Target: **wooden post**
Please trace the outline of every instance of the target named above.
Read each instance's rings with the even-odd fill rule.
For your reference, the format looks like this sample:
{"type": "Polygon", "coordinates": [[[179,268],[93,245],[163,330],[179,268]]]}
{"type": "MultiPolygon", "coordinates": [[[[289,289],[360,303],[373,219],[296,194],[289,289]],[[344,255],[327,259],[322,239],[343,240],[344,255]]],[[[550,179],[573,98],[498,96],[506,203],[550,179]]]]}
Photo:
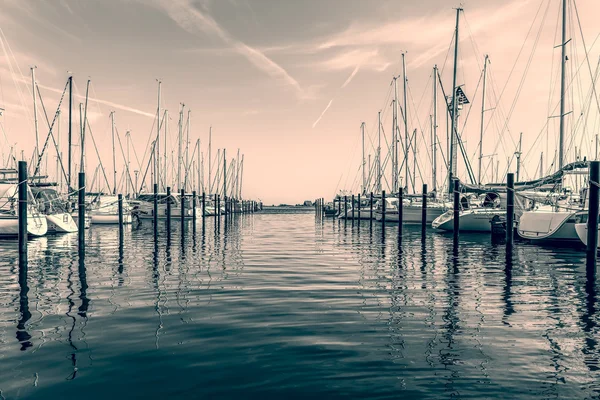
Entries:
{"type": "Polygon", "coordinates": [[[343,214],[344,219],[344,223],[346,226],[347,222],[347,195],[345,195],[344,198],[344,216],[343,214]]]}
{"type": "Polygon", "coordinates": [[[196,211],[197,205],[197,196],[196,191],[193,191],[192,194],[192,207],[193,213],[192,217],[195,227],[195,225],[197,218],[197,209],[196,211]]]}
{"type": "Polygon", "coordinates": [[[123,198],[122,194],[118,194],[118,210],[119,230],[119,240],[121,244],[123,241],[123,235],[124,231],[123,226],[123,198]]]}
{"type": "Polygon", "coordinates": [[[397,239],[399,248],[400,248],[402,244],[403,222],[403,188],[399,188],[398,201],[398,237],[397,239]]]}
{"type": "Polygon", "coordinates": [[[506,249],[507,253],[512,252],[514,235],[514,199],[515,195],[514,190],[514,173],[507,173],[507,200],[506,223],[506,249]]]}
{"type": "MultiPolygon", "coordinates": [[[[341,197],[336,198],[338,199],[338,212],[337,216],[340,217],[341,215],[341,197]]],[[[334,200],[335,202],[335,199],[334,200]]]]}
{"type": "Polygon", "coordinates": [[[386,194],[384,189],[382,192],[382,219],[381,221],[383,230],[385,229],[385,225],[386,221],[385,222],[386,214],[386,200],[385,202],[386,194]]]}
{"type": "Polygon", "coordinates": [[[154,192],[153,201],[153,213],[154,233],[155,239],[157,238],[158,226],[158,184],[154,184],[153,187],[154,192]]]}
{"type": "Polygon", "coordinates": [[[180,193],[181,211],[180,215],[181,227],[181,231],[182,237],[185,232],[185,228],[184,230],[185,224],[186,209],[185,204],[185,190],[181,188],[180,193]]]}
{"type": "Polygon", "coordinates": [[[78,208],[79,220],[78,219],[79,250],[80,254],[85,251],[85,188],[85,173],[80,171],[79,176],[79,183],[78,204],[78,208]]]}
{"type": "Polygon", "coordinates": [[[427,198],[428,186],[427,184],[423,184],[422,205],[422,214],[421,229],[421,233],[422,241],[425,241],[426,236],[427,216],[427,198]]]}
{"type": "Polygon", "coordinates": [[[362,195],[358,194],[358,201],[357,205],[358,217],[358,228],[360,231],[361,215],[361,196],[362,195]]]}
{"type": "Polygon", "coordinates": [[[168,187],[166,188],[167,192],[166,193],[167,197],[166,202],[167,200],[166,207],[166,214],[167,226],[167,230],[170,234],[171,226],[171,189],[172,188],[168,187]]]}
{"type": "Polygon", "coordinates": [[[354,193],[351,197],[351,208],[352,212],[351,221],[352,227],[354,227],[355,215],[355,198],[354,193]]]}
{"type": "Polygon", "coordinates": [[[28,232],[27,228],[28,210],[28,186],[27,161],[18,161],[18,197],[19,201],[18,206],[18,229],[19,251],[19,257],[20,265],[26,265],[27,259],[27,246],[28,232]]]}
{"type": "Polygon", "coordinates": [[[369,225],[370,223],[370,229],[372,229],[373,221],[373,192],[370,192],[370,220],[369,225]]]}
{"type": "Polygon", "coordinates": [[[460,207],[460,183],[458,179],[454,179],[453,196],[453,243],[455,247],[458,245],[459,237],[459,229],[460,207]]]}
{"type": "Polygon", "coordinates": [[[219,229],[220,227],[220,218],[221,214],[220,203],[220,195],[218,194],[216,194],[216,203],[217,207],[216,214],[216,224],[219,229]]]}
{"type": "MultiPolygon", "coordinates": [[[[597,251],[598,241],[599,201],[600,195],[599,191],[600,171],[600,161],[591,161],[590,166],[589,199],[589,208],[587,228],[586,268],[589,277],[595,277],[597,261],[597,251]]],[[[593,281],[588,283],[593,285],[593,281]]]]}

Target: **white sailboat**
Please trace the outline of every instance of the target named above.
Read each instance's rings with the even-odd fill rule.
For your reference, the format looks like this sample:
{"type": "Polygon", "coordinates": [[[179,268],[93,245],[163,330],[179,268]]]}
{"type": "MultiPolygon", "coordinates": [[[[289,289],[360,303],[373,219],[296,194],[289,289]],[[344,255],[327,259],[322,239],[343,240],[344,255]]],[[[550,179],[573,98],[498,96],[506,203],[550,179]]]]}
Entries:
{"type": "MultiPolygon", "coordinates": [[[[90,204],[90,209],[89,213],[91,217],[91,224],[119,224],[118,196],[112,195],[97,195],[90,204]]],[[[131,206],[127,200],[123,197],[122,202],[123,224],[132,224],[131,206]]]]}
{"type": "MultiPolygon", "coordinates": [[[[18,187],[17,183],[7,182],[0,182],[0,237],[17,237],[19,232],[18,211],[18,187]]],[[[27,209],[27,229],[28,235],[33,237],[44,236],[48,230],[47,220],[37,209],[33,194],[28,187],[28,199],[30,199],[27,209]]]]}
{"type": "MultiPolygon", "coordinates": [[[[459,215],[459,231],[484,232],[491,232],[491,220],[496,216],[502,219],[506,219],[506,196],[496,192],[488,192],[478,197],[476,205],[472,205],[469,197],[463,195],[460,200],[461,208],[459,215]]],[[[454,231],[454,211],[451,209],[438,217],[432,223],[432,227],[441,230],[450,231],[454,231]]]]}
{"type": "Polygon", "coordinates": [[[35,196],[37,202],[47,221],[48,229],[48,233],[68,233],[77,232],[78,227],[71,214],[67,211],[65,202],[61,201],[56,190],[50,187],[32,187],[32,192],[35,196]]]}

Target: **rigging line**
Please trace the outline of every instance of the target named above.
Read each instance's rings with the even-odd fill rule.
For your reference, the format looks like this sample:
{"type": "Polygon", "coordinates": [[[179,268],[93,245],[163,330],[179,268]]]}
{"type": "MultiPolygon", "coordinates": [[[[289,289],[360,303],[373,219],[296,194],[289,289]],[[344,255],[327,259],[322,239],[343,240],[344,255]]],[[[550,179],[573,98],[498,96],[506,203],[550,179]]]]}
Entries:
{"type": "Polygon", "coordinates": [[[126,177],[130,178],[129,179],[129,183],[131,184],[131,187],[135,187],[134,183],[132,179],[131,174],[125,153],[122,144],[120,137],[120,135],[117,127],[115,125],[115,130],[123,159],[125,167],[126,173],[126,177]]]}
{"type": "MultiPolygon", "coordinates": [[[[528,38],[534,26],[542,6],[546,0],[541,0],[537,11],[531,24],[517,56],[505,83],[500,95],[497,99],[497,103],[500,103],[501,100],[510,80],[515,69],[518,61],[522,53],[528,38]]],[[[488,124],[484,130],[484,134],[486,131],[489,125],[489,121],[488,124]]],[[[546,9],[547,10],[550,3],[548,0],[548,5],[546,9]]],[[[493,117],[494,112],[492,112],[493,117]]]]}
{"type": "MultiPolygon", "coordinates": [[[[592,75],[592,71],[589,59],[589,54],[583,33],[580,19],[576,2],[576,0],[572,0],[575,11],[576,16],[581,37],[585,53],[585,57],[590,75],[590,76],[594,82],[594,76],[592,75]]],[[[592,85],[593,90],[596,103],[599,113],[600,111],[600,102],[597,94],[595,85],[592,85]]]]}
{"type": "MultiPolygon", "coordinates": [[[[35,170],[33,176],[37,175],[39,171],[40,166],[41,162],[49,141],[50,137],[52,137],[54,145],[57,150],[57,154],[59,152],[52,132],[55,122],[59,113],[60,107],[64,98],[65,93],[68,86],[68,81],[67,81],[59,102],[52,124],[50,124],[47,115],[45,107],[43,107],[45,118],[46,116],[46,121],[49,127],[49,132],[44,143],[42,150],[39,154],[35,170]]],[[[38,88],[38,95],[40,99],[41,104],[43,105],[43,100],[41,97],[39,90],[39,85],[38,88]]],[[[63,173],[65,173],[64,168],[63,169],[63,173]]],[[[65,176],[66,179],[66,173],[65,176]]]]}
{"type": "MultiPolygon", "coordinates": [[[[550,3],[549,1],[541,21],[540,28],[535,39],[533,46],[532,51],[529,57],[515,96],[510,108],[509,113],[505,122],[503,128],[500,133],[500,137],[503,137],[505,131],[508,130],[508,125],[509,123],[521,93],[524,86],[525,80],[532,63],[533,57],[537,48],[540,39],[544,24],[546,18],[548,13],[550,3]]],[[[498,148],[497,144],[494,149],[494,152],[496,152],[498,148]]],[[[509,136],[515,145],[513,138],[512,140],[512,135],[509,136]]]]}
{"type": "MultiPolygon", "coordinates": [[[[424,134],[421,122],[416,112],[417,111],[413,112],[413,118],[417,118],[417,123],[419,127],[419,131],[421,132],[421,138],[423,139],[423,143],[427,144],[426,143],[426,140],[424,134]]],[[[414,100],[410,86],[409,87],[407,83],[408,92],[413,106],[415,109],[414,100]]],[[[430,154],[426,151],[427,160],[432,163],[432,159],[430,154]]],[[[416,154],[418,154],[416,150],[416,144],[411,146],[416,154]]],[[[416,141],[416,134],[415,136],[415,143],[416,141]]]]}
{"type": "Polygon", "coordinates": [[[95,139],[90,126],[89,120],[85,120],[84,122],[85,122],[89,131],[90,135],[92,139],[92,142],[98,158],[100,168],[104,177],[107,187],[107,189],[110,193],[110,187],[106,174],[105,170],[103,166],[102,162],[98,149],[96,145],[95,139]]]}
{"type": "MultiPolygon", "coordinates": [[[[595,45],[600,37],[600,32],[596,37],[590,48],[590,52],[595,45]]],[[[554,108],[552,110],[552,114],[556,111],[560,104],[560,99],[556,104],[554,108]]],[[[543,131],[549,123],[550,118],[547,118],[546,122],[545,123],[542,128],[543,131]]],[[[580,64],[576,72],[574,73],[578,73],[581,68],[582,66],[583,68],[583,64],[584,63],[580,64]]],[[[572,78],[571,80],[568,84],[567,89],[572,84],[573,80],[572,78]]],[[[525,156],[528,156],[533,149],[532,147],[525,156]]],[[[543,132],[542,130],[536,139],[536,143],[539,138],[539,137],[543,132]]],[[[535,146],[535,141],[534,144],[535,146]]]]}

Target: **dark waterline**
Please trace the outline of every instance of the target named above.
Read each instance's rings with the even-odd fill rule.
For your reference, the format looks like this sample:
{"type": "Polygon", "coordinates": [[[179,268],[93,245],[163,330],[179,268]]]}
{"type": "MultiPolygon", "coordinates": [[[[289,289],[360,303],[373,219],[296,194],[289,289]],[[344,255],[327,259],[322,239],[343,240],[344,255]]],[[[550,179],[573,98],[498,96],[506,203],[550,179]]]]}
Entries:
{"type": "Polygon", "coordinates": [[[17,242],[0,241],[0,398],[78,399],[131,398],[283,398],[327,397],[332,398],[550,398],[579,399],[600,397],[599,311],[596,301],[597,285],[587,285],[584,253],[579,250],[540,247],[519,243],[507,264],[503,245],[492,245],[489,235],[461,234],[460,248],[453,252],[452,236],[431,232],[422,244],[419,226],[404,228],[402,253],[398,251],[394,226],[388,225],[384,236],[379,224],[352,224],[330,219],[322,221],[310,213],[238,215],[216,235],[211,218],[203,236],[201,226],[181,236],[179,223],[173,223],[171,236],[161,224],[159,242],[154,245],[151,223],[126,229],[123,248],[119,246],[117,227],[95,227],[87,232],[86,258],[77,256],[77,235],[41,238],[30,242],[27,285],[20,285],[17,242]]]}

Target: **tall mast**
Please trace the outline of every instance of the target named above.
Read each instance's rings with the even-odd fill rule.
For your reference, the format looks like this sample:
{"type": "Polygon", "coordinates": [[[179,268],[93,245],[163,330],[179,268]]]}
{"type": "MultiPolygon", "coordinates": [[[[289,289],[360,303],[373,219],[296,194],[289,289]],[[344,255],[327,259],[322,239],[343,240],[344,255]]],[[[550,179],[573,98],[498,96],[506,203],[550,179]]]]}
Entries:
{"type": "Polygon", "coordinates": [[[130,168],[130,147],[131,137],[130,130],[127,130],[125,135],[126,139],[127,153],[126,152],[127,158],[127,175],[128,173],[130,179],[126,179],[126,195],[130,195],[130,190],[131,188],[129,187],[130,183],[131,176],[130,173],[131,169],[130,168]]]}
{"type": "Polygon", "coordinates": [[[433,92],[433,122],[432,127],[433,137],[432,162],[433,160],[432,179],[432,191],[437,192],[437,65],[434,65],[433,92]]]}
{"type": "MultiPolygon", "coordinates": [[[[409,148],[408,143],[408,127],[407,122],[408,118],[407,99],[407,82],[405,60],[405,53],[402,53],[403,77],[403,107],[404,109],[403,114],[405,133],[405,162],[405,187],[408,192],[408,178],[409,180],[408,163],[409,148]]],[[[414,182],[413,184],[413,192],[414,190],[414,182]]]]}
{"type": "Polygon", "coordinates": [[[72,102],[73,98],[72,94],[73,84],[73,80],[72,76],[69,76],[69,101],[68,124],[68,165],[67,188],[67,192],[71,192],[71,177],[72,155],[72,109],[73,105],[72,102]]]}
{"type": "Polygon", "coordinates": [[[242,154],[242,157],[240,163],[240,171],[239,196],[241,200],[242,198],[242,193],[243,175],[244,158],[244,154],[242,154]]]}
{"type": "Polygon", "coordinates": [[[201,173],[203,165],[201,156],[201,152],[200,139],[197,139],[196,145],[197,151],[197,168],[198,166],[197,175],[197,180],[198,184],[197,187],[198,193],[202,194],[202,189],[203,185],[201,173]]]}
{"type": "Polygon", "coordinates": [[[539,177],[542,178],[544,173],[543,161],[543,151],[540,156],[540,164],[539,177]]]}
{"type": "Polygon", "coordinates": [[[165,109],[163,118],[165,127],[164,132],[164,139],[163,144],[164,142],[164,148],[163,152],[164,156],[163,165],[164,163],[163,182],[163,191],[166,191],[168,172],[168,157],[167,146],[168,128],[168,124],[169,118],[167,109],[165,109]]]}
{"type": "Polygon", "coordinates": [[[416,148],[417,134],[417,130],[415,127],[414,131],[413,136],[411,139],[411,144],[413,151],[413,164],[412,179],[411,183],[412,183],[413,192],[415,192],[416,174],[416,161],[417,157],[416,148]]]}
{"type": "Polygon", "coordinates": [[[378,137],[377,158],[377,193],[381,193],[381,111],[379,111],[378,114],[378,137]]]}
{"type": "Polygon", "coordinates": [[[86,87],[85,104],[84,108],[83,125],[81,135],[81,153],[80,168],[80,172],[85,172],[85,135],[87,123],[87,111],[88,107],[89,89],[90,84],[91,80],[89,78],[87,81],[86,87]]]}
{"type": "MultiPolygon", "coordinates": [[[[158,86],[158,90],[157,113],[157,124],[156,122],[157,130],[156,145],[154,159],[154,171],[153,184],[160,184],[160,179],[158,178],[160,171],[160,151],[159,147],[160,143],[160,126],[161,104],[161,80],[157,78],[158,86]],[[157,160],[156,154],[158,154],[158,158],[157,160]]],[[[165,163],[165,170],[166,168],[166,161],[165,163]]]]}
{"type": "Polygon", "coordinates": [[[397,95],[397,77],[393,77],[394,91],[394,98],[392,101],[392,155],[392,193],[396,193],[398,190],[399,177],[398,148],[398,140],[397,117],[397,106],[398,102],[397,95]]]}
{"type": "Polygon", "coordinates": [[[566,35],[566,6],[567,0],[562,0],[562,34],[561,57],[561,87],[560,110],[560,120],[559,143],[559,149],[558,166],[559,170],[563,168],[564,164],[564,132],[565,98],[566,95],[565,90],[565,79],[566,47],[567,42],[566,35]]]}
{"type": "Polygon", "coordinates": [[[208,176],[209,192],[213,191],[212,190],[212,163],[211,152],[212,132],[212,126],[210,126],[209,131],[209,135],[208,156],[208,160],[209,158],[208,165],[208,176]]]}
{"type": "Polygon", "coordinates": [[[223,152],[223,196],[227,196],[227,175],[226,170],[227,172],[226,165],[226,150],[224,147],[223,152]]]}
{"type": "Polygon", "coordinates": [[[37,160],[39,157],[39,142],[38,123],[37,114],[36,97],[36,92],[35,69],[37,68],[35,65],[31,67],[32,91],[33,99],[34,127],[35,133],[35,141],[36,145],[34,153],[34,158],[37,160]]]}
{"type": "Polygon", "coordinates": [[[188,109],[187,118],[187,130],[186,134],[185,155],[185,166],[184,185],[184,189],[187,190],[187,180],[189,168],[189,137],[190,129],[191,115],[191,111],[192,110],[188,109]]]}
{"type": "Polygon", "coordinates": [[[456,178],[457,164],[457,129],[456,125],[457,117],[456,85],[458,60],[459,38],[459,31],[460,13],[463,8],[456,8],[456,15],[455,41],[454,58],[453,75],[452,96],[452,100],[451,107],[452,105],[451,119],[452,117],[451,132],[450,151],[449,164],[450,170],[448,175],[449,179],[448,185],[449,189],[449,193],[452,193],[453,187],[452,179],[456,178]]]}
{"type": "Polygon", "coordinates": [[[57,149],[56,168],[56,177],[58,185],[59,191],[60,193],[62,190],[62,175],[59,171],[60,165],[59,161],[61,160],[62,156],[62,152],[60,151],[61,147],[61,131],[60,127],[61,113],[60,108],[57,112],[58,116],[57,125],[57,145],[58,151],[57,149]]]}
{"type": "Polygon", "coordinates": [[[365,129],[364,131],[365,126],[365,122],[361,122],[362,142],[362,187],[361,191],[364,195],[366,192],[366,185],[365,164],[365,129]]]}
{"type": "MultiPolygon", "coordinates": [[[[480,133],[479,148],[478,171],[478,177],[477,181],[480,186],[481,184],[482,161],[483,155],[482,144],[484,129],[484,115],[485,111],[486,89],[487,69],[488,59],[488,55],[486,54],[484,59],[483,76],[482,104],[481,113],[481,120],[480,133]]],[[[517,172],[517,181],[519,180],[517,172]]]]}
{"type": "Polygon", "coordinates": [[[111,120],[112,141],[113,159],[113,195],[117,194],[116,193],[117,179],[116,163],[115,146],[115,120],[114,122],[115,113],[113,110],[110,114],[111,120]]]}
{"type": "Polygon", "coordinates": [[[181,188],[181,175],[182,153],[182,143],[183,117],[184,105],[182,102],[181,104],[179,116],[179,122],[178,145],[177,168],[177,187],[179,191],[181,188]]]}
{"type": "Polygon", "coordinates": [[[240,149],[238,148],[237,156],[236,161],[236,181],[235,198],[238,199],[240,198],[239,193],[239,183],[240,163],[240,149]]]}

